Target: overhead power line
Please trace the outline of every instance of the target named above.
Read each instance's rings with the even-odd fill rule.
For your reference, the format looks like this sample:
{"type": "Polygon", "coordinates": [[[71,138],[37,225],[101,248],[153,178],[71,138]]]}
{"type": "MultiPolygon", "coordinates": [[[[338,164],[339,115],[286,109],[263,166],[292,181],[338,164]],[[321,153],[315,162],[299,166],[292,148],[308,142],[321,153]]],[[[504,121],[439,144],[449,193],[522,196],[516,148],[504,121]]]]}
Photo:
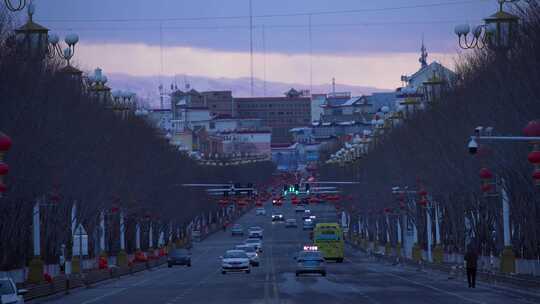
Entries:
{"type": "Polygon", "coordinates": [[[227,16],[209,16],[187,17],[155,18],[104,18],[100,19],[96,18],[68,19],[41,19],[38,21],[47,22],[60,22],[58,23],[68,22],[72,23],[79,22],[93,22],[97,23],[102,22],[162,22],[185,21],[227,20],[231,20],[255,18],[265,18],[288,17],[308,16],[335,15],[390,11],[413,9],[452,6],[456,5],[471,4],[488,1],[489,0],[462,0],[460,1],[449,1],[433,3],[397,6],[377,8],[352,9],[344,10],[335,10],[307,12],[282,13],[278,14],[247,15],[227,16]]]}
{"type": "MultiPolygon", "coordinates": [[[[482,20],[461,20],[455,19],[453,20],[440,20],[420,21],[372,22],[350,23],[330,23],[312,24],[310,28],[331,28],[354,27],[387,26],[402,25],[419,25],[442,24],[454,24],[462,22],[480,21],[482,20]]],[[[137,31],[153,31],[160,30],[159,26],[155,27],[116,27],[86,27],[52,27],[52,30],[63,31],[137,31]]],[[[164,26],[160,29],[164,31],[213,30],[249,30],[249,27],[238,25],[229,26],[225,25],[221,26],[215,25],[217,26],[164,26]]],[[[253,25],[253,29],[261,29],[264,27],[266,30],[271,29],[304,29],[309,28],[309,25],[299,24],[277,24],[275,25],[253,25]]]]}

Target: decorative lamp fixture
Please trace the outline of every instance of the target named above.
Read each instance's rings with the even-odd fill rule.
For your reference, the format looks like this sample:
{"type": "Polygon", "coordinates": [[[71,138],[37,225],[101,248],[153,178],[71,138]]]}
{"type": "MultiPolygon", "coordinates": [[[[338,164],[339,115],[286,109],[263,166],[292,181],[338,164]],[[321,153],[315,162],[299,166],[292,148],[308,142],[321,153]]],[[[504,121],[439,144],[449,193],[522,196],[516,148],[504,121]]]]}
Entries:
{"type": "Polygon", "coordinates": [[[48,29],[38,24],[33,21],[33,16],[35,12],[35,7],[33,3],[29,3],[27,7],[28,19],[24,25],[15,30],[16,38],[17,51],[26,58],[37,60],[43,59],[48,49],[48,29]]]}
{"type": "Polygon", "coordinates": [[[444,92],[443,91],[445,87],[446,82],[441,78],[434,72],[431,78],[423,82],[424,94],[424,100],[428,103],[433,103],[441,99],[444,92]]]}
{"type": "Polygon", "coordinates": [[[74,67],[70,63],[70,61],[73,57],[75,53],[75,47],[79,40],[79,35],[72,33],[65,36],[64,40],[67,46],[67,47],[62,49],[60,42],[59,36],[55,34],[50,34],[48,37],[49,46],[48,49],[48,54],[50,58],[58,57],[66,61],[67,63],[65,67],[59,70],[64,73],[78,76],[82,76],[82,71],[74,67]]]}
{"type": "Polygon", "coordinates": [[[12,2],[12,0],[4,0],[6,6],[10,11],[15,12],[23,10],[26,6],[27,4],[27,0],[16,0],[12,2]]]}
{"type": "Polygon", "coordinates": [[[489,17],[484,19],[485,24],[475,26],[471,32],[471,27],[467,24],[459,25],[455,27],[455,32],[458,37],[458,43],[461,48],[465,49],[484,48],[486,45],[495,50],[500,51],[507,51],[512,45],[516,29],[520,18],[516,16],[504,11],[503,7],[505,3],[512,3],[520,0],[498,0],[499,4],[499,11],[489,17]],[[469,33],[471,33],[472,37],[469,37],[469,33]]]}
{"type": "Polygon", "coordinates": [[[503,6],[505,2],[515,2],[515,0],[499,0],[499,11],[485,19],[486,37],[490,47],[496,50],[500,50],[504,51],[509,49],[511,47],[519,21],[519,17],[504,11],[503,6]]]}
{"type": "Polygon", "coordinates": [[[88,85],[90,90],[94,95],[100,102],[111,102],[111,90],[106,84],[108,80],[107,76],[103,75],[102,69],[96,68],[93,75],[88,75],[88,85]]]}

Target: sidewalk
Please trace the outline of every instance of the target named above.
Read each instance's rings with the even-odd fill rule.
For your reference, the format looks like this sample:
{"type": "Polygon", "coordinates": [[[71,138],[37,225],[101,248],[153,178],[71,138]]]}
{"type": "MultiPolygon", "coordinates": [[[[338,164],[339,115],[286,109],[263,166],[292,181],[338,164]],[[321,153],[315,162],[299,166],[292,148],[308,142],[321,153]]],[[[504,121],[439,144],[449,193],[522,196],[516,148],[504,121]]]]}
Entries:
{"type": "Polygon", "coordinates": [[[108,269],[86,271],[81,274],[61,275],[53,278],[51,282],[45,282],[38,284],[26,284],[21,286],[29,291],[24,297],[25,301],[62,293],[69,293],[71,290],[90,286],[100,282],[132,274],[146,270],[150,270],[165,264],[167,261],[167,257],[160,257],[159,259],[151,260],[146,263],[136,263],[129,267],[112,267],[108,269]]]}
{"type": "MultiPolygon", "coordinates": [[[[347,241],[347,243],[350,247],[360,251],[368,256],[372,256],[375,260],[387,263],[396,266],[403,266],[417,269],[419,271],[430,271],[442,273],[448,276],[448,279],[453,279],[465,281],[467,279],[465,270],[462,264],[437,264],[424,261],[417,263],[410,259],[403,257],[399,258],[395,256],[385,256],[383,252],[368,252],[362,248],[360,245],[347,241]]],[[[536,277],[527,275],[513,275],[497,272],[493,272],[477,271],[477,280],[499,287],[515,288],[536,294],[540,294],[540,277],[536,277]]]]}

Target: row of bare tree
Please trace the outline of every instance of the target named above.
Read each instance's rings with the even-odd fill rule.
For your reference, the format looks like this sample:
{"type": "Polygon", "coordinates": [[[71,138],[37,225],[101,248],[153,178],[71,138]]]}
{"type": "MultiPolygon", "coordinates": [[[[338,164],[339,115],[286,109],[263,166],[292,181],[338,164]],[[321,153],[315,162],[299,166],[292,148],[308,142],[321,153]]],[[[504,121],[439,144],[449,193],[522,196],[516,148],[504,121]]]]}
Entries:
{"type": "MultiPolygon", "coordinates": [[[[99,212],[119,208],[127,210],[128,224],[150,216],[164,227],[172,221],[177,225],[184,225],[203,212],[217,209],[217,204],[207,199],[205,192],[183,187],[181,183],[202,182],[216,182],[263,183],[275,169],[271,161],[232,167],[202,167],[173,147],[140,117],[132,116],[123,119],[90,95],[82,82],[57,72],[58,63],[53,60],[33,62],[14,52],[5,42],[6,35],[0,35],[0,129],[12,138],[13,146],[4,160],[11,168],[5,180],[8,190],[0,200],[0,269],[12,269],[24,265],[32,256],[32,208],[37,201],[41,202],[42,256],[48,262],[56,262],[61,244],[70,245],[70,215],[72,204],[77,203],[77,216],[91,235],[97,229],[99,212]]],[[[3,17],[0,22],[0,34],[10,34],[9,18],[3,17]]],[[[134,233],[128,233],[127,244],[134,244],[134,233]]]]}
{"type": "MultiPolygon", "coordinates": [[[[399,198],[392,194],[391,188],[395,186],[408,186],[413,189],[425,188],[432,200],[441,206],[441,235],[443,243],[451,250],[464,251],[465,239],[472,237],[484,253],[500,253],[503,246],[501,196],[485,197],[481,191],[479,173],[480,168],[486,167],[496,174],[498,180],[506,182],[499,185],[498,192],[503,186],[510,196],[511,236],[512,244],[516,254],[528,258],[537,258],[540,254],[540,193],[532,178],[533,166],[526,160],[532,144],[511,142],[483,144],[476,156],[469,155],[466,145],[476,126],[493,126],[495,135],[522,135],[522,130],[529,121],[540,118],[540,10],[536,5],[521,13],[522,22],[512,49],[505,56],[486,49],[476,51],[462,59],[458,67],[459,81],[442,101],[415,115],[398,128],[393,129],[385,135],[382,143],[372,149],[366,157],[351,165],[343,166],[323,166],[321,174],[327,178],[342,179],[354,179],[361,182],[359,186],[346,190],[358,198],[347,207],[361,214],[383,219],[383,207],[399,207],[399,198]],[[465,221],[472,223],[471,231],[466,232],[465,221]]],[[[408,211],[416,216],[421,244],[426,245],[425,213],[420,206],[408,211]]],[[[420,196],[406,197],[406,203],[420,200],[420,196]]],[[[382,230],[380,240],[384,238],[382,230]]]]}

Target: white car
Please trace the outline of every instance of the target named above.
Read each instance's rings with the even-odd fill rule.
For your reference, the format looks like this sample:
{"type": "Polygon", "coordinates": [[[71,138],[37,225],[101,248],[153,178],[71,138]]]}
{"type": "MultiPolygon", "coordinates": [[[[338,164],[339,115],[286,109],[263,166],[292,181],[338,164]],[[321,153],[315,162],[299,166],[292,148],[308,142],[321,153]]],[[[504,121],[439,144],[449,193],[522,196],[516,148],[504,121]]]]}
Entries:
{"type": "Polygon", "coordinates": [[[295,212],[305,212],[305,207],[302,205],[297,205],[295,208],[295,212]]]}
{"type": "Polygon", "coordinates": [[[255,247],[258,252],[262,252],[262,240],[258,238],[249,238],[245,240],[244,244],[249,245],[255,247]]]}
{"type": "Polygon", "coordinates": [[[25,289],[18,289],[14,283],[11,278],[0,278],[0,303],[4,303],[23,304],[24,300],[23,295],[29,292],[25,289]]]}
{"type": "Polygon", "coordinates": [[[257,217],[259,215],[264,215],[262,216],[266,215],[266,210],[263,208],[258,208],[256,209],[256,213],[257,217]]]}
{"type": "Polygon", "coordinates": [[[242,244],[244,245],[238,245],[234,248],[236,249],[245,251],[248,256],[250,260],[250,264],[253,266],[259,266],[260,262],[259,256],[255,247],[253,246],[242,244]]]}
{"type": "Polygon", "coordinates": [[[258,238],[262,239],[263,237],[263,229],[259,227],[255,226],[254,227],[250,227],[248,230],[248,238],[258,238]]]}
{"type": "Polygon", "coordinates": [[[243,250],[228,250],[222,258],[222,274],[226,274],[228,272],[244,272],[249,274],[251,271],[250,260],[248,254],[243,250]]]}

